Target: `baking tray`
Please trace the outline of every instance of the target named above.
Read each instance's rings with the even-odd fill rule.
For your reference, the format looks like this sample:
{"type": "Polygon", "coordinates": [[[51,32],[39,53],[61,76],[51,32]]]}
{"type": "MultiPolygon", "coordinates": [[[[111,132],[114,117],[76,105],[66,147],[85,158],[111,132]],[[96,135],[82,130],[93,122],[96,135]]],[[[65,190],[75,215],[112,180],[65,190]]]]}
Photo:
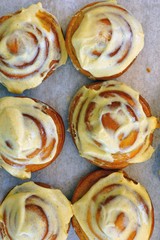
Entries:
{"type": "MultiPolygon", "coordinates": [[[[91,83],[91,81],[75,70],[69,58],[66,65],[61,67],[52,75],[38,87],[34,89],[26,91],[21,95],[36,98],[45,102],[56,109],[61,115],[65,123],[66,135],[65,143],[62,152],[55,162],[43,170],[37,172],[32,174],[32,181],[44,182],[62,190],[63,193],[70,199],[79,180],[88,173],[98,168],[80,157],[72,141],[68,128],[68,108],[71,99],[79,88],[85,84],[91,83]]],[[[117,79],[123,81],[141,93],[149,103],[151,107],[153,115],[159,117],[160,113],[160,23],[159,19],[160,13],[160,0],[120,0],[117,2],[126,8],[135,15],[135,16],[142,24],[145,35],[145,44],[144,48],[133,64],[124,75],[117,79]],[[146,71],[149,67],[150,72],[146,71]]],[[[151,197],[155,211],[155,225],[153,234],[151,240],[160,240],[160,234],[160,185],[160,130],[156,130],[154,137],[154,144],[155,152],[150,160],[144,163],[136,164],[126,168],[125,170],[129,175],[132,178],[144,185],[148,191],[151,197]]],[[[65,34],[65,32],[68,24],[73,14],[79,9],[91,1],[89,0],[43,0],[42,3],[44,8],[56,16],[65,34]]],[[[36,0],[1,0],[0,13],[1,16],[11,12],[14,12],[21,8],[37,2],[36,0]]],[[[0,181],[1,185],[0,200],[2,200],[8,191],[16,185],[25,182],[12,176],[0,168],[0,181]]],[[[0,97],[9,96],[13,95],[6,90],[3,86],[0,86],[0,97]]],[[[71,226],[69,233],[68,240],[77,240],[78,238],[71,226]]]]}

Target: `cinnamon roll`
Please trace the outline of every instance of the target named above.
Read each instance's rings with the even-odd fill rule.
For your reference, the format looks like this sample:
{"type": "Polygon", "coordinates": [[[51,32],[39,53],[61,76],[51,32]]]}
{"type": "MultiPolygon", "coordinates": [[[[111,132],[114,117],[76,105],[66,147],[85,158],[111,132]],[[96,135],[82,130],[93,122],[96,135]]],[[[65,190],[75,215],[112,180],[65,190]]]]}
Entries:
{"type": "Polygon", "coordinates": [[[124,8],[116,3],[116,0],[112,1],[105,1],[92,3],[84,7],[74,15],[69,24],[66,37],[66,45],[68,53],[76,69],[81,71],[85,75],[93,79],[105,80],[117,77],[126,71],[143,48],[144,44],[144,36],[142,26],[134,16],[124,8]]]}
{"type": "Polygon", "coordinates": [[[90,174],[81,181],[78,185],[73,196],[73,212],[74,216],[72,222],[77,234],[81,240],[97,239],[98,240],[135,240],[133,239],[142,240],[140,239],[149,240],[152,234],[154,223],[154,210],[149,196],[144,187],[141,185],[128,178],[125,173],[119,172],[109,173],[104,170],[99,170],[90,174]]]}
{"type": "Polygon", "coordinates": [[[60,190],[46,187],[38,185],[32,182],[28,182],[18,186],[12,189],[6,197],[2,203],[0,207],[0,235],[2,240],[10,239],[11,240],[48,240],[63,240],[67,239],[68,232],[69,228],[70,220],[72,216],[72,209],[70,203],[60,190]]]}
{"type": "Polygon", "coordinates": [[[55,17],[42,8],[41,3],[31,5],[31,6],[26,9],[23,9],[13,14],[8,15],[0,18],[0,82],[7,87],[8,90],[15,93],[22,93],[24,90],[36,87],[45,79],[52,74],[54,70],[66,62],[67,58],[67,53],[65,48],[65,44],[59,23],[55,17]]]}
{"type": "Polygon", "coordinates": [[[69,115],[70,131],[74,141],[82,157],[86,158],[94,164],[104,168],[121,168],[126,166],[129,164],[142,162],[147,160],[151,157],[154,150],[151,144],[154,130],[157,126],[157,119],[151,115],[150,107],[144,98],[137,92],[130,87],[123,83],[112,80],[104,82],[97,83],[82,87],[74,96],[70,106],[69,115]]]}
{"type": "Polygon", "coordinates": [[[52,108],[44,103],[34,99],[17,97],[5,97],[0,99],[0,166],[1,166],[12,175],[21,178],[29,178],[32,172],[39,170],[47,166],[56,159],[56,158],[60,153],[62,149],[65,135],[63,122],[59,114],[52,108]]]}

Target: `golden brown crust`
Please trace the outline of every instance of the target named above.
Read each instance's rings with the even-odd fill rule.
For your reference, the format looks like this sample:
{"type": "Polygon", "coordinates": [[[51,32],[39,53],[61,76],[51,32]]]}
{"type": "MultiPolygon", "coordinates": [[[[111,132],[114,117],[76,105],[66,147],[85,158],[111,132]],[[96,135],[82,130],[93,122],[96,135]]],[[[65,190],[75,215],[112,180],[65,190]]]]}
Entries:
{"type": "MultiPolygon", "coordinates": [[[[73,204],[76,202],[86,194],[92,186],[102,178],[106,177],[113,173],[115,171],[109,170],[105,170],[101,169],[103,170],[97,170],[88,174],[87,176],[81,179],[77,186],[75,190],[72,198],[72,202],[73,204]]],[[[75,216],[73,216],[72,221],[73,228],[74,228],[80,240],[89,240],[89,239],[86,235],[82,229],[75,216]]],[[[152,202],[151,201],[152,207],[152,225],[150,235],[149,239],[151,237],[154,227],[154,210],[152,202]]],[[[127,179],[132,181],[137,184],[137,182],[129,177],[126,172],[123,172],[124,177],[127,179]]],[[[134,237],[133,239],[132,236],[127,240],[134,240],[134,237]]],[[[117,223],[121,225],[121,222],[117,223]]]]}
{"type": "Polygon", "coordinates": [[[93,80],[109,80],[114,79],[120,76],[125,72],[126,72],[131,65],[132,65],[136,58],[121,72],[117,74],[109,76],[97,77],[94,76],[89,72],[83,69],[80,64],[76,56],[76,53],[74,48],[72,44],[72,37],[74,33],[75,33],[82,21],[85,13],[82,11],[89,7],[91,7],[97,4],[98,3],[105,3],[101,1],[99,1],[97,2],[91,3],[85,6],[76,13],[75,14],[72,18],[67,28],[66,35],[66,47],[68,54],[70,57],[72,62],[76,69],[89,78],[93,80]]]}
{"type": "MultiPolygon", "coordinates": [[[[81,179],[77,186],[75,190],[72,198],[72,202],[73,204],[77,201],[88,192],[91,187],[101,178],[105,177],[112,173],[112,171],[100,170],[98,170],[93,172],[88,174],[88,175],[81,179]]],[[[73,216],[72,219],[72,223],[73,227],[75,230],[80,240],[89,240],[88,238],[82,229],[77,220],[75,216],[73,216]]]]}
{"type": "Polygon", "coordinates": [[[49,188],[52,189],[52,187],[48,184],[41,182],[36,182],[34,183],[40,186],[45,188],[49,188]]]}
{"type": "Polygon", "coordinates": [[[75,190],[74,189],[74,194],[72,198],[72,203],[74,203],[79,200],[82,196],[86,194],[91,187],[101,178],[105,177],[114,172],[110,170],[106,170],[100,169],[98,170],[97,170],[88,174],[88,175],[82,178],[78,184],[75,190]]]}
{"type": "Polygon", "coordinates": [[[57,128],[58,140],[57,150],[55,155],[53,159],[47,163],[40,165],[30,165],[26,166],[27,171],[29,172],[33,172],[37,171],[46,167],[56,160],[56,159],[61,152],[61,150],[62,150],[65,138],[65,130],[63,121],[61,117],[52,107],[48,106],[48,108],[44,109],[45,113],[49,115],[53,120],[57,128]]]}

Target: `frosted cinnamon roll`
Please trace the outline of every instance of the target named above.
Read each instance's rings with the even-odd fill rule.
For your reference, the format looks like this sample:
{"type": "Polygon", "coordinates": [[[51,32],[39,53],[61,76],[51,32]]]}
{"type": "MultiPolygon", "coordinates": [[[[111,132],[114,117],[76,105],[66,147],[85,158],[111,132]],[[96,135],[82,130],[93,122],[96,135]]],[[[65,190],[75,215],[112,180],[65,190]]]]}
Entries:
{"type": "Polygon", "coordinates": [[[134,16],[124,8],[116,3],[116,1],[103,1],[101,2],[94,2],[84,7],[74,15],[69,24],[66,37],[66,45],[68,53],[76,69],[81,71],[85,75],[93,79],[105,80],[117,77],[126,71],[143,48],[144,44],[144,36],[142,26],[134,16]]]}
{"type": "Polygon", "coordinates": [[[68,232],[69,228],[70,220],[72,216],[72,209],[70,203],[60,190],[57,189],[47,188],[43,186],[40,186],[32,182],[28,182],[18,186],[11,190],[2,203],[0,207],[0,233],[1,239],[6,240],[6,239],[15,240],[43,240],[63,240],[67,239],[68,232]]]}
{"type": "Polygon", "coordinates": [[[112,80],[105,82],[97,83],[82,87],[74,96],[70,106],[69,115],[70,132],[81,156],[87,159],[93,163],[103,168],[121,168],[126,166],[129,164],[142,162],[147,160],[151,157],[154,150],[152,146],[151,147],[153,133],[157,125],[157,119],[151,115],[150,107],[144,98],[140,94],[124,83],[112,80]]]}
{"type": "Polygon", "coordinates": [[[77,234],[81,240],[97,239],[98,240],[135,240],[133,239],[140,240],[142,239],[149,240],[152,234],[154,223],[154,213],[152,204],[149,196],[144,187],[130,179],[123,173],[117,172],[111,174],[104,170],[100,170],[90,174],[81,181],[78,185],[73,196],[73,212],[74,216],[72,221],[74,229],[76,230],[77,234]]]}
{"type": "Polygon", "coordinates": [[[0,18],[0,82],[7,87],[8,90],[15,93],[22,93],[24,90],[36,87],[45,79],[57,68],[66,62],[67,58],[67,52],[66,54],[65,44],[59,23],[55,17],[43,9],[41,3],[31,5],[31,6],[26,9],[23,9],[13,14],[8,15],[0,18]]]}
{"type": "Polygon", "coordinates": [[[21,178],[29,178],[32,172],[36,171],[45,167],[55,160],[60,153],[62,149],[65,135],[63,122],[59,114],[53,109],[49,106],[37,100],[26,98],[10,97],[0,98],[0,166],[1,166],[12,175],[21,178]]]}

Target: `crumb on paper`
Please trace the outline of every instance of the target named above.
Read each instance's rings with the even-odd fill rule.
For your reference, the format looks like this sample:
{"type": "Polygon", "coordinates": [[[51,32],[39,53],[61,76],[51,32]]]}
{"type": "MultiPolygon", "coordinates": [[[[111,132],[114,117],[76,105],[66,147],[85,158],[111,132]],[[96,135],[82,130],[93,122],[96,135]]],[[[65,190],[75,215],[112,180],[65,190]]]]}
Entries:
{"type": "Polygon", "coordinates": [[[147,66],[146,70],[149,74],[151,71],[152,70],[148,67],[147,66]]]}
{"type": "Polygon", "coordinates": [[[157,121],[157,128],[160,128],[160,120],[158,118],[157,121]]]}

